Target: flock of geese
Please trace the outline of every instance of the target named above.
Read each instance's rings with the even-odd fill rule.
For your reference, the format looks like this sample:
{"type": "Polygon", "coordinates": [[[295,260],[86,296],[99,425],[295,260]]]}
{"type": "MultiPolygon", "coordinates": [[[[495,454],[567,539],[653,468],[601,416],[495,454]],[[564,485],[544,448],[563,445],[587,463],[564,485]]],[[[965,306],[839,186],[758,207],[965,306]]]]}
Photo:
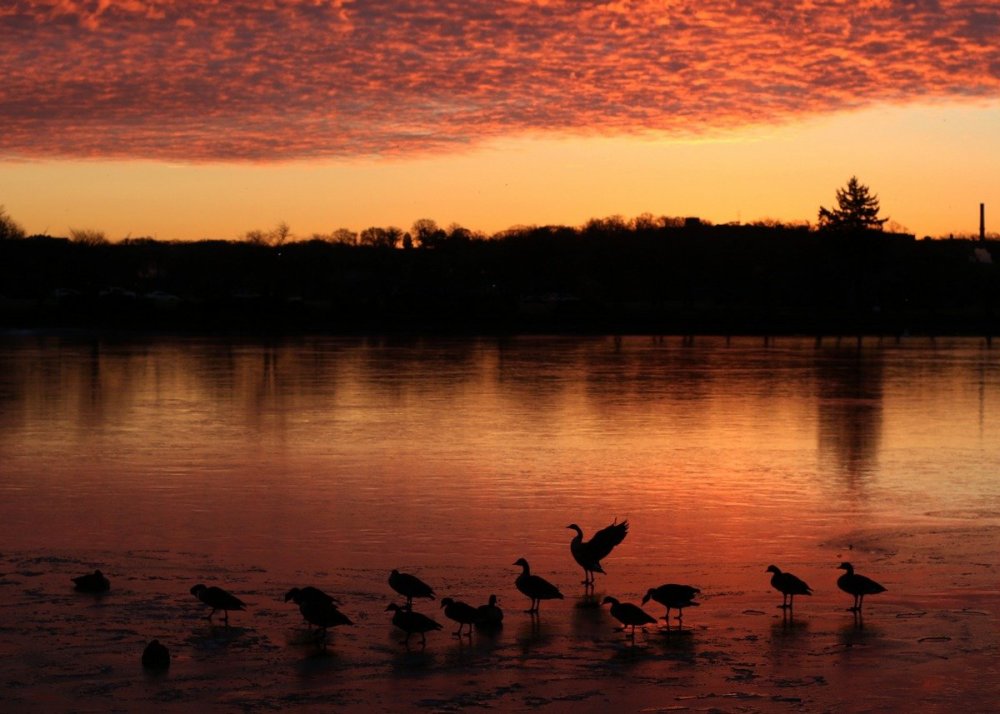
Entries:
{"type": "MultiPolygon", "coordinates": [[[[426,633],[444,629],[436,620],[413,609],[413,599],[436,599],[434,589],[415,575],[393,570],[388,577],[388,586],[405,599],[405,604],[390,603],[385,612],[392,612],[392,624],[406,633],[407,648],[412,635],[420,634],[422,647],[426,645],[426,633]]],[[[627,536],[629,523],[616,521],[584,541],[582,529],[574,523],[567,527],[577,532],[570,544],[571,555],[584,571],[585,592],[593,592],[596,573],[605,573],[600,563],[627,536]]],[[[314,586],[290,588],[283,601],[295,603],[310,629],[314,626],[320,629],[316,640],[325,648],[327,628],[354,624],[339,608],[339,601],[314,586]]],[[[496,630],[502,626],[504,616],[494,593],[484,605],[474,606],[447,596],[439,601],[445,616],[459,625],[453,636],[471,638],[473,629],[496,630]]],[[[694,600],[701,590],[691,585],[668,583],[647,590],[642,600],[642,606],[652,600],[667,608],[664,617],[669,632],[671,626],[670,611],[677,610],[678,629],[683,629],[683,609],[700,605],[694,600]]],[[[532,574],[527,559],[521,557],[513,564],[522,568],[515,580],[515,588],[530,600],[530,607],[525,612],[537,618],[542,600],[565,599],[558,587],[539,575],[532,574]]],[[[198,583],[190,589],[191,594],[211,609],[207,617],[210,623],[216,612],[223,611],[224,623],[228,628],[228,612],[246,610],[247,604],[223,588],[198,583]]],[[[846,571],[837,580],[838,588],[854,597],[853,606],[849,610],[860,616],[865,596],[885,592],[886,588],[868,577],[855,573],[852,564],[844,561],[838,568],[846,571]]],[[[610,613],[635,640],[635,628],[659,622],[640,606],[607,595],[600,604],[610,606],[610,613]]],[[[811,587],[797,576],[771,565],[764,571],[771,574],[770,585],[784,597],[779,608],[791,613],[795,597],[812,595],[811,587]]],[[[110,581],[99,569],[73,579],[77,591],[100,594],[110,590],[110,581]]],[[[169,653],[164,645],[153,639],[143,652],[142,663],[146,668],[161,669],[169,666],[169,653]]]]}

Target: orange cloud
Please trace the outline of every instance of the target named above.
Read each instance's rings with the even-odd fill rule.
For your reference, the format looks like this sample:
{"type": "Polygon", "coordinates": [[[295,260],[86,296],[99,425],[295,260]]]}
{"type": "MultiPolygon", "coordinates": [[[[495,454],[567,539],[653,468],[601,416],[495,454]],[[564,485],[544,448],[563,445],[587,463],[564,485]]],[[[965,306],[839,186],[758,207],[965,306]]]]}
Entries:
{"type": "Polygon", "coordinates": [[[466,145],[497,136],[545,132],[623,134],[652,131],[690,135],[752,123],[772,123],[879,102],[891,103],[1000,96],[1000,9],[995,2],[963,0],[799,0],[795,2],[707,0],[365,0],[13,0],[0,6],[0,127],[0,157],[134,157],[179,160],[266,160],[404,153],[466,145]]]}

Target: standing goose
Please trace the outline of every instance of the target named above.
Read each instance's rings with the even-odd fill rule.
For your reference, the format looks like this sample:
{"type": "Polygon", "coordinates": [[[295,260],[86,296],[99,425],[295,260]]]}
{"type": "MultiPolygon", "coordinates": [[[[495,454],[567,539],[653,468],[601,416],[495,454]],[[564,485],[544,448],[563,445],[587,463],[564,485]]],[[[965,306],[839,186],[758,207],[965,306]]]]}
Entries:
{"type": "Polygon", "coordinates": [[[110,588],[110,582],[99,569],[91,573],[72,578],[74,584],[74,589],[80,592],[95,593],[100,593],[107,592],[110,588]]]}
{"type": "Polygon", "coordinates": [[[332,601],[317,599],[303,599],[299,605],[301,614],[310,625],[316,625],[320,630],[318,638],[325,649],[326,637],[328,628],[343,625],[353,625],[352,621],[338,609],[332,601]]]}
{"type": "Polygon", "coordinates": [[[425,633],[442,629],[442,625],[422,614],[392,603],[386,608],[386,611],[393,611],[392,624],[407,633],[405,642],[408,648],[410,636],[415,633],[420,633],[422,640],[422,646],[426,645],[425,633]]]}
{"type": "Polygon", "coordinates": [[[651,616],[640,607],[630,603],[621,603],[618,599],[608,596],[603,599],[602,604],[611,604],[610,612],[613,617],[623,624],[623,630],[627,627],[631,627],[631,637],[634,641],[636,626],[643,626],[646,624],[656,624],[656,619],[651,616]]]}
{"type": "Polygon", "coordinates": [[[803,581],[791,573],[781,571],[778,567],[772,564],[764,571],[773,573],[770,582],[773,588],[782,593],[783,597],[783,603],[779,607],[783,609],[792,609],[794,604],[794,595],[801,595],[811,596],[812,592],[810,587],[803,581]]]}
{"type": "Polygon", "coordinates": [[[577,531],[570,544],[571,555],[584,570],[585,576],[584,585],[592,587],[595,579],[595,573],[605,573],[600,563],[602,559],[608,556],[615,547],[623,541],[628,531],[628,522],[624,521],[620,524],[615,522],[595,533],[589,541],[584,542],[582,529],[576,524],[570,524],[567,528],[577,531]]]}
{"type": "Polygon", "coordinates": [[[491,593],[488,604],[477,607],[477,618],[476,623],[477,627],[489,629],[496,629],[502,627],[503,617],[503,611],[497,604],[497,596],[491,593]]]}
{"type": "Polygon", "coordinates": [[[473,624],[477,622],[478,618],[478,612],[476,608],[461,601],[456,601],[451,598],[447,597],[442,599],[440,604],[444,611],[446,616],[459,624],[459,629],[452,635],[461,637],[463,628],[468,625],[468,635],[471,639],[472,634],[473,624]]]}
{"type": "Polygon", "coordinates": [[[847,571],[837,579],[837,584],[840,589],[854,597],[854,606],[848,610],[861,614],[864,596],[885,592],[886,588],[868,577],[854,573],[853,565],[848,562],[842,562],[837,568],[847,571]]]}
{"type": "Polygon", "coordinates": [[[435,595],[431,587],[415,576],[407,573],[402,573],[394,569],[391,573],[388,580],[390,587],[398,593],[406,597],[407,601],[406,607],[412,609],[412,602],[413,598],[422,598],[435,599],[435,595]]]}
{"type": "Polygon", "coordinates": [[[202,602],[212,608],[207,618],[210,622],[216,611],[223,610],[225,624],[228,628],[228,611],[233,610],[244,610],[246,606],[242,601],[225,590],[215,586],[208,587],[203,584],[197,584],[191,588],[190,592],[202,602]]]}
{"type": "Polygon", "coordinates": [[[304,608],[308,605],[325,606],[335,606],[339,603],[337,600],[323,591],[313,586],[306,586],[301,588],[295,587],[290,589],[284,596],[284,602],[293,601],[299,608],[310,627],[313,624],[305,614],[304,608]]]}
{"type": "Polygon", "coordinates": [[[539,613],[540,600],[557,599],[565,599],[558,588],[540,576],[530,574],[529,564],[524,558],[520,558],[513,564],[522,566],[522,572],[516,579],[515,584],[518,590],[531,599],[531,607],[525,612],[532,613],[539,613]]]}
{"type": "Polygon", "coordinates": [[[655,588],[650,588],[642,599],[642,604],[646,603],[651,599],[665,606],[666,612],[663,618],[669,626],[671,609],[677,609],[679,613],[677,619],[683,628],[683,608],[700,605],[692,599],[701,592],[698,588],[688,585],[669,583],[655,588]]]}

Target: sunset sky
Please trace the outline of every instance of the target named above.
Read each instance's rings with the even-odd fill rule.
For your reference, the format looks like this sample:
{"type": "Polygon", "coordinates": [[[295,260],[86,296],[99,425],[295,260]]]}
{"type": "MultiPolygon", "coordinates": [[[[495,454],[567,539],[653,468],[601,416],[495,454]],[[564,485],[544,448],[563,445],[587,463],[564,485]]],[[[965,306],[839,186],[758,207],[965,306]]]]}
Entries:
{"type": "Polygon", "coordinates": [[[581,224],[591,217],[641,214],[699,216],[717,223],[766,219],[815,222],[818,206],[833,204],[835,190],[854,174],[881,197],[883,214],[918,236],[978,232],[979,202],[987,204],[987,230],[1000,231],[1000,2],[965,0],[616,0],[205,0],[4,0],[0,9],[0,203],[27,231],[63,235],[72,227],[104,230],[109,237],[229,238],[285,220],[298,236],[386,224],[407,228],[419,217],[490,232],[520,224],[581,224]]]}

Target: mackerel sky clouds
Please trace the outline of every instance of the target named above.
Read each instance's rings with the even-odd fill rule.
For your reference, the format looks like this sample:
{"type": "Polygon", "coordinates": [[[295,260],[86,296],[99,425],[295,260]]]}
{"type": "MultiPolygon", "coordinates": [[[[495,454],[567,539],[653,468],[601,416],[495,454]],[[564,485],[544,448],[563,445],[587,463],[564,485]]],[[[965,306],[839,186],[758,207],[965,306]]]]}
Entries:
{"type": "MultiPolygon", "coordinates": [[[[957,0],[800,1],[586,0],[266,0],[253,2],[132,0],[9,0],[0,5],[0,126],[0,161],[147,160],[199,164],[402,159],[462,153],[496,140],[645,139],[688,141],[728,137],[749,127],[778,127],[872,107],[992,107],[1000,95],[1000,3],[957,0]]],[[[827,193],[847,177],[837,175],[827,193]]]]}
{"type": "Polygon", "coordinates": [[[221,2],[14,1],[0,8],[1,56],[5,70],[0,111],[5,128],[0,143],[7,156],[137,157],[182,160],[263,160],[426,151],[509,134],[662,132],[686,136],[749,123],[771,123],[873,103],[1000,95],[1000,14],[995,3],[928,0],[867,2],[649,1],[589,2],[585,0],[445,1],[418,0],[221,2]]]}

